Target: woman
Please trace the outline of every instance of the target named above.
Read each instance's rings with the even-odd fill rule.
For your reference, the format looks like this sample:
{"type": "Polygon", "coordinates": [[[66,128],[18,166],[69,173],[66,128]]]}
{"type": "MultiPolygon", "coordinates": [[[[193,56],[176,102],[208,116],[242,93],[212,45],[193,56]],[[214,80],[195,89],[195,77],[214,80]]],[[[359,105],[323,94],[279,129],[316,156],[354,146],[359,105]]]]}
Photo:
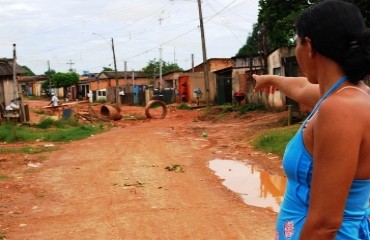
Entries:
{"type": "Polygon", "coordinates": [[[283,167],[288,179],[287,188],[276,225],[276,239],[326,240],[341,239],[345,240],[370,239],[369,232],[370,165],[370,90],[362,81],[366,75],[370,73],[370,32],[366,27],[360,12],[354,5],[337,0],[325,0],[306,9],[296,23],[297,34],[296,43],[296,57],[301,69],[306,77],[286,77],[267,75],[262,76],[254,75],[257,91],[272,86],[277,87],[289,97],[297,101],[314,108],[296,135],[287,146],[283,161],[283,167]]]}

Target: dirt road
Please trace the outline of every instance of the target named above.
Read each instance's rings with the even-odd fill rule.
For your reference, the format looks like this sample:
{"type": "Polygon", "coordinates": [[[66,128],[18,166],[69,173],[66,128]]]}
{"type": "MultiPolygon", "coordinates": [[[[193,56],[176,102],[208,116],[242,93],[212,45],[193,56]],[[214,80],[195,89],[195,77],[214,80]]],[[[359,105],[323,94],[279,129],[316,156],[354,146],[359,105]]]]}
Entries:
{"type": "MultiPolygon", "coordinates": [[[[232,116],[216,120],[194,121],[201,110],[169,112],[164,120],[155,119],[138,122],[120,120],[110,131],[82,140],[60,145],[61,150],[31,156],[0,155],[1,170],[12,177],[0,182],[1,191],[0,200],[0,231],[8,240],[93,239],[115,240],[122,239],[136,240],[143,239],[218,239],[222,240],[237,239],[274,239],[274,224],[276,213],[266,209],[250,206],[244,203],[239,196],[224,187],[221,180],[208,167],[208,161],[218,158],[243,160],[277,174],[281,174],[280,159],[270,159],[264,154],[254,151],[249,145],[250,136],[258,130],[273,126],[282,117],[282,113],[250,113],[241,118],[232,116]],[[38,168],[31,168],[26,164],[31,160],[42,163],[38,168]],[[181,171],[170,171],[166,168],[177,165],[181,171]],[[207,138],[201,135],[206,132],[207,138]]],[[[122,111],[131,111],[128,107],[122,111]]]]}

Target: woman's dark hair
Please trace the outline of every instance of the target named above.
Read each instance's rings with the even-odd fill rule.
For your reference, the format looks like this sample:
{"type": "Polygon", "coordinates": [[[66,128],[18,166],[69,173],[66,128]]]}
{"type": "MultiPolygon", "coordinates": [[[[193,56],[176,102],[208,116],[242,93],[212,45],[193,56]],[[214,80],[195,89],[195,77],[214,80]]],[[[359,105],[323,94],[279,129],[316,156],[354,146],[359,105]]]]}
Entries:
{"type": "Polygon", "coordinates": [[[325,0],[306,9],[299,18],[296,23],[297,34],[304,43],[306,36],[310,39],[314,50],[323,55],[335,61],[342,67],[350,82],[357,84],[361,80],[363,80],[366,75],[370,73],[370,32],[366,25],[359,9],[353,4],[339,0],[325,0]]]}

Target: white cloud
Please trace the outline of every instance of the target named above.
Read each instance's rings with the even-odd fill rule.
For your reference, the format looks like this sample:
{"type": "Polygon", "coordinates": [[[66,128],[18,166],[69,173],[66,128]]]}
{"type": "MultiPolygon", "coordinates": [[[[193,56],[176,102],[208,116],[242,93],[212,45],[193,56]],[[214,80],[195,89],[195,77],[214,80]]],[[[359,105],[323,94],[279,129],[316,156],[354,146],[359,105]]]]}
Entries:
{"type": "MultiPolygon", "coordinates": [[[[195,54],[195,64],[201,63],[202,59],[197,2],[193,0],[107,0],[103,1],[93,0],[88,1],[76,0],[51,1],[47,0],[18,0],[17,2],[2,0],[0,12],[2,34],[0,36],[0,57],[12,57],[12,43],[17,43],[18,64],[29,66],[36,74],[41,74],[47,70],[47,61],[50,61],[51,67],[57,71],[67,71],[69,67],[68,63],[70,59],[75,63],[73,67],[80,73],[84,70],[95,72],[101,71],[103,67],[112,64],[112,58],[111,39],[114,39],[118,69],[123,71],[124,61],[127,61],[128,68],[138,70],[145,66],[150,59],[159,58],[159,48],[163,47],[163,60],[170,62],[176,60],[180,67],[190,68],[190,55],[195,54]],[[91,33],[98,33],[98,36],[91,33]]],[[[208,58],[221,57],[232,57],[244,43],[249,33],[252,29],[252,24],[257,21],[258,5],[256,0],[204,0],[202,5],[205,27],[208,58]]]]}

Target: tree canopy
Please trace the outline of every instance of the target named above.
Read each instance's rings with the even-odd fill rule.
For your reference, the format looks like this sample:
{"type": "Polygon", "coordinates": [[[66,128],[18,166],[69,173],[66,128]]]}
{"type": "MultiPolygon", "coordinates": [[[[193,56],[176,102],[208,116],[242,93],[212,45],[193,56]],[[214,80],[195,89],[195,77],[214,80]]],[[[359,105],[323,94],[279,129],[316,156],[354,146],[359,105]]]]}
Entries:
{"type": "Polygon", "coordinates": [[[73,72],[63,73],[59,72],[54,74],[51,76],[51,83],[54,87],[59,88],[64,87],[68,87],[77,84],[79,80],[79,77],[77,73],[73,72]]]}
{"type": "MultiPolygon", "coordinates": [[[[252,32],[248,36],[245,45],[241,47],[236,55],[238,57],[247,57],[251,55],[262,53],[266,56],[270,51],[282,47],[294,46],[294,41],[293,41],[295,34],[294,24],[299,15],[307,8],[311,5],[320,2],[320,0],[296,1],[298,0],[259,0],[259,5],[258,22],[254,24],[252,32]]],[[[370,1],[366,0],[349,0],[346,2],[350,2],[358,6],[361,11],[367,26],[370,27],[370,1]]]]}
{"type": "Polygon", "coordinates": [[[110,67],[103,67],[103,71],[112,71],[114,70],[110,67]]]}
{"type": "MultiPolygon", "coordinates": [[[[148,79],[154,79],[159,76],[160,61],[159,61],[155,59],[149,61],[147,66],[143,68],[142,69],[148,79]]],[[[162,74],[165,74],[176,71],[183,71],[183,69],[179,67],[176,63],[168,63],[164,61],[162,61],[162,74]]]]}
{"type": "Polygon", "coordinates": [[[35,76],[35,75],[30,68],[26,66],[22,66],[22,68],[23,68],[25,72],[22,74],[25,76],[35,76]]]}

